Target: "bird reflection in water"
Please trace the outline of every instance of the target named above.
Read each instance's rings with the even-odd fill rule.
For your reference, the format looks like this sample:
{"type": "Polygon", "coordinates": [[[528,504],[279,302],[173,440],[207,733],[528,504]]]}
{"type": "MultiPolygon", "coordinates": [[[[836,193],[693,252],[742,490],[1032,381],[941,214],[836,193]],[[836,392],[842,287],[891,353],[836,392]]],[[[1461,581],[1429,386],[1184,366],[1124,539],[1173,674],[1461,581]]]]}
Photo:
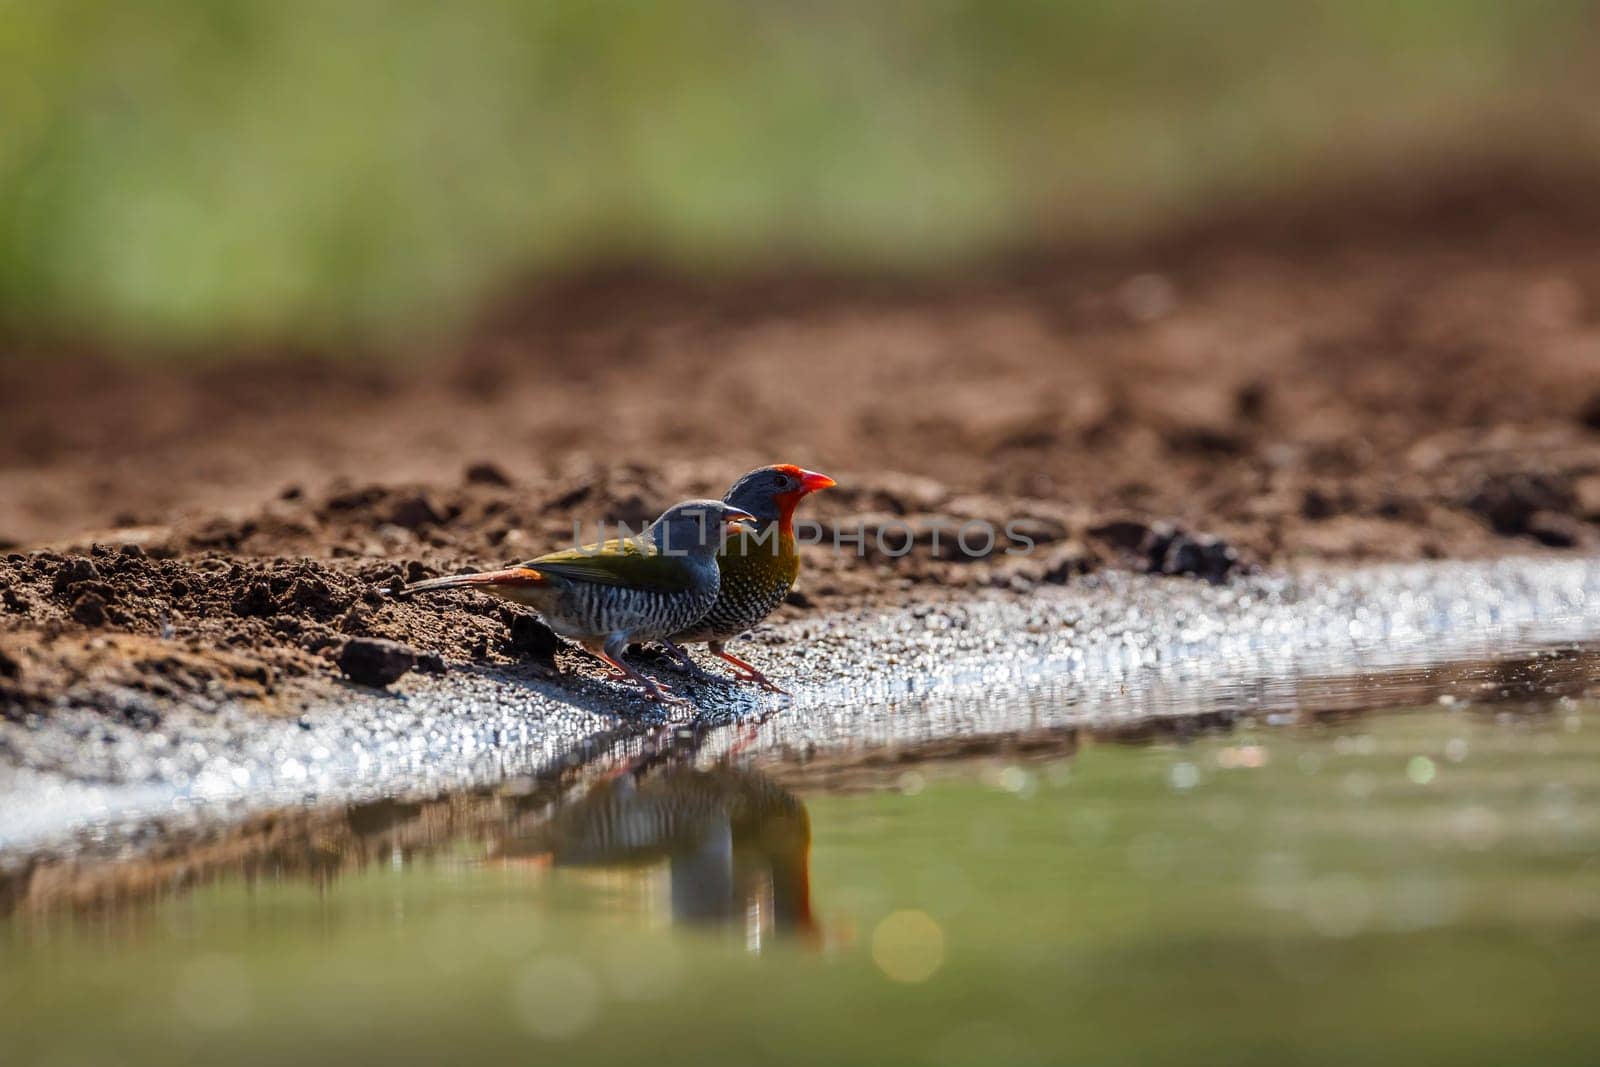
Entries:
{"type": "Polygon", "coordinates": [[[804,804],[793,794],[759,772],[721,764],[705,770],[679,765],[640,775],[625,772],[596,786],[527,838],[508,843],[501,852],[508,858],[537,858],[557,867],[667,867],[673,921],[688,924],[743,924],[748,944],[757,949],[767,931],[797,934],[809,940],[817,935],[811,908],[809,878],[810,824],[804,804]]]}

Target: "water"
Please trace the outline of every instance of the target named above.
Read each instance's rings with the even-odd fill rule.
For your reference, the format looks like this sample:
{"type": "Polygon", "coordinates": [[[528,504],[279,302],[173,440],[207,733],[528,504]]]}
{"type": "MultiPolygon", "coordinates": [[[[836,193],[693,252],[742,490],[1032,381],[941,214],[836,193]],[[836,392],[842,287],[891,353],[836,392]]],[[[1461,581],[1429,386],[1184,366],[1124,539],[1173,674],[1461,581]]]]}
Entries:
{"type": "MultiPolygon", "coordinates": [[[[1318,679],[1361,690],[1375,672],[1426,671],[1541,643],[1584,640],[1600,635],[1600,559],[1514,558],[1483,562],[1438,562],[1252,575],[1221,586],[1107,572],[1062,589],[790,621],[766,630],[751,654],[794,692],[782,707],[747,688],[689,683],[699,724],[761,722],[756,748],[800,752],[873,744],[903,748],[993,735],[1170,720],[1341,698],[1318,679]]],[[[521,777],[540,777],[638,742],[639,735],[689,713],[647,705],[632,688],[577,674],[555,681],[512,670],[462,667],[442,677],[408,676],[393,693],[353,689],[292,716],[273,716],[244,705],[207,711],[157,705],[160,730],[86,709],[57,709],[39,722],[0,724],[0,879],[18,853],[138,840],[152,821],[193,826],[291,806],[354,802],[383,797],[418,799],[521,777]]]]}
{"type": "Polygon", "coordinates": [[[1479,1063],[1594,1064],[1600,1057],[1600,712],[1595,653],[1570,649],[1315,684],[1159,730],[1051,728],[959,742],[792,751],[750,743],[750,731],[676,731],[584,776],[519,781],[426,802],[385,802],[277,817],[132,866],[42,864],[0,928],[0,1030],[7,1063],[427,1062],[522,1059],[564,1064],[1479,1063]],[[72,893],[120,901],[75,909],[72,893]]]}

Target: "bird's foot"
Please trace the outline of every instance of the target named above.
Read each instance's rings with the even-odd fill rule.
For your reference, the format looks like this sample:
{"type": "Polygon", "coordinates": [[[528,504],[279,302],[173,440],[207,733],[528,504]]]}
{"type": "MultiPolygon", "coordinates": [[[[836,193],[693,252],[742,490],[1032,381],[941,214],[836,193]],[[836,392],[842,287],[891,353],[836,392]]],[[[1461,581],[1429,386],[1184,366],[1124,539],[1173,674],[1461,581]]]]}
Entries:
{"type": "Polygon", "coordinates": [[[665,705],[693,706],[692,701],[676,691],[670,686],[637,672],[633,672],[627,678],[637,685],[646,699],[665,705]]]}
{"type": "Polygon", "coordinates": [[[789,694],[752,665],[719,647],[710,646],[712,654],[732,665],[735,669],[734,681],[754,684],[769,692],[785,695],[789,694]]]}
{"type": "Polygon", "coordinates": [[[663,704],[681,702],[682,698],[669,688],[653,682],[640,682],[640,688],[646,699],[663,704]]]}
{"type": "Polygon", "coordinates": [[[768,692],[783,695],[790,695],[788,691],[779,686],[758,671],[752,671],[748,673],[741,672],[733,674],[733,680],[742,683],[753,684],[768,692]]]}
{"type": "Polygon", "coordinates": [[[655,701],[660,701],[664,704],[679,704],[683,707],[694,707],[694,701],[687,697],[662,681],[651,681],[650,685],[645,685],[645,694],[655,701]]]}
{"type": "Polygon", "coordinates": [[[692,702],[676,693],[665,685],[631,668],[619,658],[620,649],[612,651],[590,649],[604,664],[617,672],[617,679],[631,681],[639,687],[647,699],[664,704],[677,704],[692,706],[692,702]]]}
{"type": "Polygon", "coordinates": [[[785,691],[752,666],[721,651],[713,650],[714,654],[735,666],[735,672],[732,676],[716,674],[705,669],[695,662],[686,650],[670,641],[661,642],[675,658],[681,670],[697,680],[718,684],[738,683],[755,684],[769,692],[788,695],[785,691]]]}

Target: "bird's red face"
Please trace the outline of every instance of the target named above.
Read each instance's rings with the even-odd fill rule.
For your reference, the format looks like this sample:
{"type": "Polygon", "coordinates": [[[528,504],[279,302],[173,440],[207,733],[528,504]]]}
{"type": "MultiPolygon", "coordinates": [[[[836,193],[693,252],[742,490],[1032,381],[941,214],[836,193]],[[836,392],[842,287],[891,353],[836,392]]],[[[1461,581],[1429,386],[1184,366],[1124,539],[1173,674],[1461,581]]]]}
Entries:
{"type": "Polygon", "coordinates": [[[792,531],[792,516],[798,503],[813,492],[833,486],[835,481],[828,476],[789,464],[760,468],[745,475],[736,483],[724,499],[728,503],[754,513],[763,524],[776,522],[784,533],[792,531]]]}
{"type": "Polygon", "coordinates": [[[837,483],[827,475],[802,469],[794,465],[783,465],[773,469],[792,481],[792,485],[773,494],[778,507],[781,527],[786,530],[790,528],[794,511],[799,502],[811,493],[832,487],[837,483]]]}

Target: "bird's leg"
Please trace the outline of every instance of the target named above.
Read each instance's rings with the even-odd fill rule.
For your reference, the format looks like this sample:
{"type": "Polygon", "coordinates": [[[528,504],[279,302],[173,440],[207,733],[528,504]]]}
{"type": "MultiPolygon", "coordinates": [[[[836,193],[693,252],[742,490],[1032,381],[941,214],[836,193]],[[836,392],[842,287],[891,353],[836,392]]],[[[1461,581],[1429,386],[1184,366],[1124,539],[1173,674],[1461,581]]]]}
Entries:
{"type": "Polygon", "coordinates": [[[679,697],[670,690],[628,666],[621,658],[626,646],[626,639],[621,635],[615,635],[601,647],[597,648],[586,645],[591,652],[607,664],[619,671],[627,678],[633,681],[643,689],[647,698],[659,702],[683,702],[683,698],[679,697]]]}
{"type": "Polygon", "coordinates": [[[592,656],[601,661],[602,677],[620,681],[638,677],[635,673],[617,661],[621,655],[621,650],[609,655],[606,650],[607,642],[599,639],[594,640],[578,640],[576,643],[592,656]]]}
{"type": "Polygon", "coordinates": [[[714,655],[733,665],[740,673],[736,676],[737,680],[757,684],[767,691],[787,695],[786,691],[771,681],[755,667],[726,651],[721,642],[713,641],[708,643],[708,650],[714,655]]]}
{"type": "Polygon", "coordinates": [[[680,699],[667,688],[645,675],[629,667],[619,659],[603,651],[597,654],[605,662],[621,673],[615,677],[631,680],[642,688],[647,699],[659,702],[673,702],[680,699]]]}
{"type": "Polygon", "coordinates": [[[692,676],[702,680],[721,683],[728,680],[706,670],[696,663],[687,651],[682,646],[663,638],[660,642],[678,662],[686,672],[692,676]]]}

